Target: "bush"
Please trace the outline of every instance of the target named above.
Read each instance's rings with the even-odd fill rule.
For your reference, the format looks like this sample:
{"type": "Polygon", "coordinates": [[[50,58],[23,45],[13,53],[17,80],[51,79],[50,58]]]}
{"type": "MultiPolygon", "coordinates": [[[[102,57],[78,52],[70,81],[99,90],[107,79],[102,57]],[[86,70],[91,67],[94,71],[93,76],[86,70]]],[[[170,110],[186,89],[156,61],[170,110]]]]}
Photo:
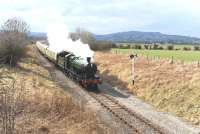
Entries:
{"type": "Polygon", "coordinates": [[[148,50],[149,49],[149,45],[144,45],[144,48],[148,50]]]}
{"type": "Polygon", "coordinates": [[[160,50],[162,50],[165,49],[161,46],[157,48],[160,50]]]}
{"type": "Polygon", "coordinates": [[[128,49],[131,49],[131,45],[129,44],[126,45],[128,49]]]}
{"type": "Polygon", "coordinates": [[[6,21],[2,27],[2,29],[0,41],[0,63],[7,64],[12,65],[10,66],[15,66],[16,64],[25,53],[25,46],[27,43],[27,35],[29,27],[28,26],[23,20],[15,18],[14,18],[6,21]]]}
{"type": "Polygon", "coordinates": [[[174,46],[172,45],[168,45],[167,48],[167,50],[174,50],[174,46]]]}
{"type": "Polygon", "coordinates": [[[131,47],[131,45],[127,44],[129,45],[120,44],[119,47],[121,49],[130,49],[131,47]]]}
{"type": "Polygon", "coordinates": [[[140,45],[135,45],[134,44],[133,49],[142,49],[142,46],[140,45]]]}
{"type": "Polygon", "coordinates": [[[196,51],[200,50],[200,47],[198,46],[193,46],[193,49],[196,51]]]}
{"type": "Polygon", "coordinates": [[[95,43],[90,45],[91,49],[95,51],[103,51],[110,50],[114,44],[112,42],[106,41],[96,41],[95,43]]]}
{"type": "Polygon", "coordinates": [[[189,47],[183,47],[183,50],[186,51],[190,51],[192,49],[189,47]]]}
{"type": "Polygon", "coordinates": [[[159,46],[160,45],[154,44],[153,47],[154,50],[157,50],[159,46]]]}
{"type": "Polygon", "coordinates": [[[112,43],[112,48],[117,48],[118,46],[114,43],[112,43]]]}
{"type": "Polygon", "coordinates": [[[152,45],[150,45],[149,48],[149,50],[152,50],[152,45]]]}
{"type": "Polygon", "coordinates": [[[1,61],[0,62],[6,64],[10,64],[12,66],[16,65],[16,64],[19,60],[24,54],[25,52],[25,48],[24,44],[20,43],[23,42],[20,38],[21,37],[17,38],[13,37],[13,35],[6,35],[5,35],[2,40],[1,38],[0,51],[0,57],[1,61]],[[11,36],[11,38],[9,38],[7,37],[11,36]]]}

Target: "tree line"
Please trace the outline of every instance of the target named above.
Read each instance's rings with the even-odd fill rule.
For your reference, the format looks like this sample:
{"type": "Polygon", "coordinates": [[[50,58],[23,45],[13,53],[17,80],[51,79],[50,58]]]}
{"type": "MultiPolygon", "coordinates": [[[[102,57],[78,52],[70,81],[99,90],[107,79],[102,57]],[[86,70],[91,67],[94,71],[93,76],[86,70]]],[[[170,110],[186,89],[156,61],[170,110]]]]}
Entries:
{"type": "Polygon", "coordinates": [[[118,44],[120,45],[115,45],[114,48],[127,49],[138,49],[153,50],[180,50],[189,51],[193,50],[198,51],[200,50],[200,46],[199,45],[189,46],[184,46],[181,48],[176,48],[175,45],[171,44],[172,45],[167,45],[151,44],[133,44],[135,45],[127,44],[118,44]]]}
{"type": "Polygon", "coordinates": [[[84,29],[78,28],[77,28],[75,32],[71,32],[69,36],[70,36],[70,37],[73,41],[80,40],[84,43],[87,44],[89,44],[90,48],[95,51],[105,51],[109,50],[113,47],[116,46],[114,45],[116,44],[110,41],[97,41],[93,35],[93,34],[84,29]]]}

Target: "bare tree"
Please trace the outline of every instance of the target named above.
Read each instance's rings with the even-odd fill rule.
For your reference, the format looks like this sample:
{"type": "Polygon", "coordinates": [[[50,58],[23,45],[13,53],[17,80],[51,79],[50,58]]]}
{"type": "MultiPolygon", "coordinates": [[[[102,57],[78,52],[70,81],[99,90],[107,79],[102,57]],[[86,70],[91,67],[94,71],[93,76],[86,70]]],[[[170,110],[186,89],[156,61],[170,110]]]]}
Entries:
{"type": "Polygon", "coordinates": [[[1,69],[0,74],[0,123],[0,133],[7,134],[13,134],[14,132],[14,116],[13,101],[12,97],[14,97],[13,92],[11,92],[13,88],[12,88],[14,84],[14,80],[12,84],[10,82],[8,79],[8,78],[12,79],[11,78],[7,76],[7,74],[6,70],[1,69]],[[9,83],[11,84],[8,84],[9,83]]]}
{"type": "Polygon", "coordinates": [[[80,39],[83,43],[88,44],[89,44],[90,48],[95,51],[100,51],[109,50],[113,47],[111,46],[116,44],[113,43],[108,41],[96,41],[96,40],[93,34],[90,32],[82,28],[81,30],[81,28],[77,28],[75,32],[74,33],[70,33],[69,37],[74,41],[78,40],[80,39]]]}
{"type": "Polygon", "coordinates": [[[96,41],[92,33],[88,32],[89,31],[82,29],[84,28],[77,28],[75,32],[70,33],[69,37],[74,41],[79,40],[80,39],[83,43],[88,44],[89,44],[89,45],[91,49],[95,48],[97,47],[93,47],[96,45],[96,41]]]}
{"type": "Polygon", "coordinates": [[[0,63],[3,63],[8,64],[12,66],[16,65],[16,64],[24,54],[25,52],[25,46],[27,43],[27,35],[29,31],[29,27],[27,23],[21,19],[17,18],[11,18],[13,19],[9,19],[2,25],[1,30],[2,28],[0,39],[0,63]]]}
{"type": "Polygon", "coordinates": [[[24,97],[25,93],[24,91],[25,91],[24,79],[20,80],[17,85],[17,80],[13,77],[10,75],[8,70],[0,67],[0,133],[3,134],[14,134],[16,133],[15,129],[16,119],[17,112],[18,112],[20,108],[19,106],[21,102],[23,102],[24,97]]]}
{"type": "Polygon", "coordinates": [[[95,39],[92,33],[89,32],[85,30],[82,30],[80,34],[80,37],[82,42],[90,45],[90,46],[94,44],[96,40],[95,39]]]}

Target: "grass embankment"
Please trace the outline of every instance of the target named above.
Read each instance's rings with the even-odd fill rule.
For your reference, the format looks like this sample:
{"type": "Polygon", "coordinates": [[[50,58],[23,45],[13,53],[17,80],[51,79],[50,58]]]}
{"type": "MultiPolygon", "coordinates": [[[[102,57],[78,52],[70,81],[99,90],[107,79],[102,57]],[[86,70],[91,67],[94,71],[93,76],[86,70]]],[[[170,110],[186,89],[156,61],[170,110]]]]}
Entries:
{"type": "Polygon", "coordinates": [[[148,55],[148,58],[155,58],[153,57],[159,58],[157,57],[161,58],[170,59],[173,57],[174,60],[177,60],[187,62],[200,61],[200,51],[190,51],[176,50],[178,51],[174,50],[144,50],[128,49],[112,49],[113,54],[114,53],[125,54],[134,54],[132,53],[140,55],[147,57],[148,55]]]}
{"type": "Polygon", "coordinates": [[[15,127],[14,133],[25,134],[29,133],[30,134],[76,134],[101,133],[110,132],[104,128],[98,126],[98,121],[94,113],[86,112],[74,103],[72,97],[68,94],[53,81],[47,69],[42,67],[37,59],[37,55],[33,51],[32,46],[29,46],[28,49],[27,57],[22,60],[24,62],[20,62],[18,67],[14,68],[4,67],[0,68],[0,77],[6,76],[0,80],[5,80],[0,85],[0,133],[4,133],[3,128],[7,127],[7,133],[12,131],[12,126],[16,126],[15,127]],[[13,118],[15,121],[11,122],[13,118]],[[15,83],[12,83],[14,79],[15,83]]]}
{"type": "Polygon", "coordinates": [[[177,116],[181,117],[185,120],[190,122],[200,127],[200,68],[194,65],[171,64],[167,61],[162,60],[154,61],[149,61],[145,58],[139,57],[135,63],[136,81],[135,85],[133,87],[131,80],[131,65],[129,55],[119,54],[118,55],[110,53],[96,53],[95,59],[98,63],[98,67],[101,73],[104,80],[107,81],[113,85],[117,86],[123,89],[127,89],[131,92],[154,106],[159,110],[171,113],[177,116]]]}

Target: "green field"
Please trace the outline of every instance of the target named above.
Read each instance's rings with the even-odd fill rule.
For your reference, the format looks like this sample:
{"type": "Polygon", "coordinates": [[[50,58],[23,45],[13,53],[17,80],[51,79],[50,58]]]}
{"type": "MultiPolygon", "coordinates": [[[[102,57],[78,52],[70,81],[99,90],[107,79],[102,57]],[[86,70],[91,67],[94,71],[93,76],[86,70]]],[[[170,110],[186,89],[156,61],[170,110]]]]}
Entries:
{"type": "Polygon", "coordinates": [[[113,54],[114,53],[129,54],[136,54],[144,56],[151,58],[157,57],[162,58],[168,58],[168,59],[173,57],[173,59],[178,60],[189,62],[198,61],[200,61],[200,51],[186,51],[178,50],[180,51],[172,50],[173,51],[167,50],[146,50],[130,49],[122,49],[114,48],[116,49],[112,49],[113,54]]]}
{"type": "MultiPolygon", "coordinates": [[[[173,45],[174,47],[174,49],[184,50],[182,49],[185,47],[192,49],[194,45],[195,46],[196,45],[186,44],[167,44],[163,45],[159,44],[157,45],[161,46],[166,49],[168,45],[173,45]]],[[[144,45],[145,44],[137,43],[116,43],[118,47],[120,45],[126,45],[124,46],[129,45],[133,46],[136,45],[141,45],[143,50],[144,48],[145,50],[144,45]]]]}

